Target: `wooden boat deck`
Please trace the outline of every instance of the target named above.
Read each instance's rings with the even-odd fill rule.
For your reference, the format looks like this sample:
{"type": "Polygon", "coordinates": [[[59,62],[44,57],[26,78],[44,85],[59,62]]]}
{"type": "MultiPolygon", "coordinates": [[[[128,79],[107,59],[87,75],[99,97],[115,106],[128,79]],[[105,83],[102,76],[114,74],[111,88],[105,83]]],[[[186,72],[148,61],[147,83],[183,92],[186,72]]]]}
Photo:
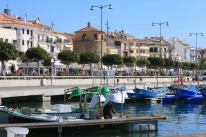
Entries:
{"type": "Polygon", "coordinates": [[[18,123],[12,124],[0,124],[0,129],[6,128],[9,127],[18,127],[35,128],[44,128],[67,127],[80,127],[87,126],[104,125],[110,125],[121,124],[125,124],[139,122],[150,122],[154,121],[163,120],[167,118],[164,116],[142,116],[140,117],[131,117],[127,118],[113,119],[109,119],[91,120],[74,121],[58,122],[53,122],[35,123],[18,123]]]}

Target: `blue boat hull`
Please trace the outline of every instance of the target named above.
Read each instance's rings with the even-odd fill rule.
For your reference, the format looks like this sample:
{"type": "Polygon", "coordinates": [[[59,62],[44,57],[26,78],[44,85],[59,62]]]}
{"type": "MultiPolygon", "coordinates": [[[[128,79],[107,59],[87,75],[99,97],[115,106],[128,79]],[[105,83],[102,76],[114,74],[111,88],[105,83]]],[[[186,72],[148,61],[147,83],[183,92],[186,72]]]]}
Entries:
{"type": "Polygon", "coordinates": [[[191,86],[191,87],[184,89],[180,89],[178,88],[174,89],[174,93],[176,98],[179,99],[183,99],[190,98],[196,96],[199,92],[199,90],[195,87],[197,86],[191,86]]]}
{"type": "Polygon", "coordinates": [[[204,100],[204,99],[202,95],[195,95],[197,96],[185,99],[185,103],[198,104],[202,103],[204,100]]]}
{"type": "Polygon", "coordinates": [[[206,88],[202,88],[201,90],[200,88],[200,91],[204,99],[206,99],[206,88]]]}
{"type": "Polygon", "coordinates": [[[128,97],[132,99],[141,100],[143,100],[147,98],[152,98],[157,96],[157,93],[153,92],[155,91],[149,90],[148,90],[136,88],[135,91],[135,93],[128,93],[128,97]]]}

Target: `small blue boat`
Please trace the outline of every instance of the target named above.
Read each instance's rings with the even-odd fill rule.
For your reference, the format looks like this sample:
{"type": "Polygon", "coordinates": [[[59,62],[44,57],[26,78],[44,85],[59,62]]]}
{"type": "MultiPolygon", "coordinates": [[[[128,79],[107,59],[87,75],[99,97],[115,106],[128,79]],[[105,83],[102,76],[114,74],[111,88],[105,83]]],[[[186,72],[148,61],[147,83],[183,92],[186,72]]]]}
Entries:
{"type": "Polygon", "coordinates": [[[199,91],[200,92],[197,87],[193,85],[194,86],[191,86],[187,88],[181,89],[183,88],[178,88],[178,87],[173,89],[173,91],[175,95],[175,96],[177,99],[181,99],[190,98],[195,96],[198,95],[199,91]]]}
{"type": "Polygon", "coordinates": [[[176,102],[176,100],[175,96],[166,96],[168,97],[164,97],[162,100],[162,103],[165,104],[172,104],[176,102]]]}
{"type": "Polygon", "coordinates": [[[186,98],[184,101],[185,103],[196,104],[201,104],[204,100],[204,99],[202,95],[197,95],[195,96],[190,98],[186,98]]]}
{"type": "Polygon", "coordinates": [[[166,93],[167,93],[169,89],[165,87],[157,89],[148,89],[150,88],[144,89],[136,88],[135,91],[135,93],[128,93],[128,97],[134,99],[139,100],[143,100],[147,98],[151,98],[158,97],[166,95],[166,93]]]}
{"type": "Polygon", "coordinates": [[[200,88],[200,91],[204,99],[206,99],[206,87],[202,88],[200,88]]]}

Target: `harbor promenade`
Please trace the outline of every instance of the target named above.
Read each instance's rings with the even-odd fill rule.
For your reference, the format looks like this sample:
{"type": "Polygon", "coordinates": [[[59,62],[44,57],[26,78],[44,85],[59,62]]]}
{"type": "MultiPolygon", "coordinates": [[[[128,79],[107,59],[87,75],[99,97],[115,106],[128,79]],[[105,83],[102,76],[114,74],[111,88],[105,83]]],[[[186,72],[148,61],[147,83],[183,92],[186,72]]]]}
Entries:
{"type": "MultiPolygon", "coordinates": [[[[64,94],[64,90],[67,88],[77,87],[86,88],[94,86],[99,86],[101,82],[100,78],[98,77],[82,76],[74,76],[58,77],[54,77],[51,82],[51,77],[36,77],[28,76],[26,77],[0,77],[0,96],[1,98],[5,98],[23,96],[33,96],[38,95],[49,96],[62,95],[64,94]]],[[[125,85],[127,89],[134,89],[135,85],[134,84],[135,78],[132,76],[121,76],[117,77],[116,77],[108,79],[103,79],[102,81],[102,85],[112,87],[125,85]]],[[[136,85],[141,88],[144,87],[157,87],[157,78],[153,76],[143,76],[141,77],[137,77],[136,80],[136,85]]],[[[159,77],[158,80],[158,86],[161,87],[165,86],[169,86],[174,83],[175,79],[178,79],[175,77],[163,76],[165,77],[159,77]]],[[[188,80],[190,79],[184,78],[184,84],[189,85],[193,84],[197,84],[197,82],[192,82],[188,80]]],[[[206,82],[201,80],[200,84],[206,84],[206,82]]]]}

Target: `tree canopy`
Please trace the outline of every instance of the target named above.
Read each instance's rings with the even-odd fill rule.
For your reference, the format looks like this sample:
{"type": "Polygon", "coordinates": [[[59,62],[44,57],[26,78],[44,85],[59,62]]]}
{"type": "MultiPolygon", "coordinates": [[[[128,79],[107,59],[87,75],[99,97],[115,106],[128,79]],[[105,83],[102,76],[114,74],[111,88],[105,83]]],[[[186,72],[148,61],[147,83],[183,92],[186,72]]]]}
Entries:
{"type": "Polygon", "coordinates": [[[82,53],[80,54],[80,58],[79,63],[82,64],[86,64],[99,63],[100,59],[100,57],[95,53],[89,52],[87,53],[82,53]]]}
{"type": "Polygon", "coordinates": [[[123,60],[121,56],[116,54],[106,54],[108,55],[104,55],[102,58],[102,62],[104,65],[109,67],[110,65],[112,67],[114,65],[121,65],[123,62],[123,60]]]}
{"type": "Polygon", "coordinates": [[[174,67],[174,61],[173,60],[169,58],[165,58],[164,61],[165,64],[164,65],[165,68],[170,69],[174,67]]]}
{"type": "Polygon", "coordinates": [[[163,58],[155,57],[149,57],[148,59],[150,63],[150,67],[154,69],[156,69],[164,67],[165,63],[164,59],[163,58]]]}
{"type": "Polygon", "coordinates": [[[47,51],[42,48],[38,47],[33,47],[35,48],[31,48],[26,51],[26,55],[29,60],[37,62],[38,61],[45,60],[49,58],[49,53],[48,55],[47,51]]]}
{"type": "Polygon", "coordinates": [[[123,63],[128,67],[133,67],[136,61],[136,58],[131,56],[127,57],[123,57],[123,63]]]}
{"type": "Polygon", "coordinates": [[[51,57],[50,57],[46,59],[41,63],[45,66],[48,67],[52,65],[51,61],[51,57]]]}
{"type": "Polygon", "coordinates": [[[5,66],[4,62],[10,60],[15,60],[18,56],[18,52],[15,46],[11,44],[4,42],[0,41],[0,60],[2,63],[2,69],[1,69],[4,74],[5,70],[5,66]]]}
{"type": "Polygon", "coordinates": [[[150,64],[149,60],[142,58],[141,58],[137,60],[136,63],[137,66],[142,67],[148,66],[150,64]]]}
{"type": "Polygon", "coordinates": [[[58,55],[58,58],[62,63],[66,65],[70,65],[72,63],[79,62],[79,55],[76,53],[70,50],[65,50],[61,51],[58,55]]]}
{"type": "Polygon", "coordinates": [[[31,61],[37,62],[38,70],[38,75],[40,75],[40,66],[39,61],[45,60],[49,58],[49,53],[48,55],[47,51],[42,48],[38,47],[33,47],[35,48],[31,48],[26,51],[26,57],[31,61]]]}
{"type": "Polygon", "coordinates": [[[181,62],[181,68],[184,70],[189,70],[190,68],[190,63],[186,62],[181,62]]]}
{"type": "Polygon", "coordinates": [[[0,41],[0,61],[2,61],[15,60],[18,56],[18,52],[15,46],[11,44],[4,42],[0,41]]]}

